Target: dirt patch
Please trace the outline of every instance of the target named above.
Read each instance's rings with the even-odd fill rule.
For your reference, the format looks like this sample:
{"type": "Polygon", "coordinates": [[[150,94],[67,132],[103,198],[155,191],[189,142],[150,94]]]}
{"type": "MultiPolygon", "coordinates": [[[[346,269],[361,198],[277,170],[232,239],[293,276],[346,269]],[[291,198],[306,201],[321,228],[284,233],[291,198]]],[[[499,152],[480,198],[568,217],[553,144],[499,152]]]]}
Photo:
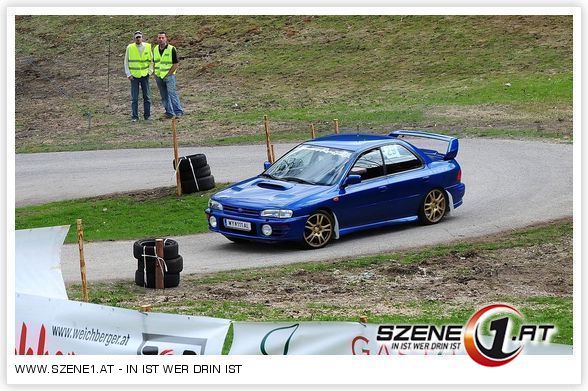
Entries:
{"type": "Polygon", "coordinates": [[[120,192],[108,194],[90,198],[89,201],[94,201],[107,200],[115,198],[124,197],[128,197],[135,201],[141,202],[146,201],[158,200],[175,194],[175,187],[158,187],[158,188],[143,190],[124,192],[120,192]]]}
{"type": "Polygon", "coordinates": [[[571,137],[572,133],[573,111],[571,106],[552,108],[546,108],[540,112],[532,113],[516,109],[507,105],[470,105],[468,106],[434,106],[425,110],[425,118],[429,118],[434,122],[433,126],[443,126],[459,132],[463,129],[478,129],[482,132],[490,132],[494,129],[500,129],[526,131],[536,131],[540,133],[556,133],[571,137]]]}
{"type": "MultiPolygon", "coordinates": [[[[573,288],[572,251],[572,234],[568,233],[555,240],[536,245],[503,249],[455,251],[443,256],[432,257],[417,263],[405,264],[393,259],[364,267],[346,268],[344,264],[339,268],[316,271],[301,269],[286,273],[276,273],[271,270],[247,272],[231,281],[207,282],[207,276],[183,275],[180,287],[159,292],[137,288],[136,302],[127,302],[122,305],[136,308],[146,302],[156,305],[164,302],[177,310],[188,300],[200,300],[217,302],[236,302],[276,309],[293,316],[311,318],[322,313],[344,315],[367,313],[378,315],[413,315],[421,310],[411,304],[432,301],[440,302],[446,309],[458,306],[475,306],[506,298],[521,300],[532,297],[571,297],[573,288]]],[[[262,318],[264,314],[250,314],[255,318],[262,318]]]]}

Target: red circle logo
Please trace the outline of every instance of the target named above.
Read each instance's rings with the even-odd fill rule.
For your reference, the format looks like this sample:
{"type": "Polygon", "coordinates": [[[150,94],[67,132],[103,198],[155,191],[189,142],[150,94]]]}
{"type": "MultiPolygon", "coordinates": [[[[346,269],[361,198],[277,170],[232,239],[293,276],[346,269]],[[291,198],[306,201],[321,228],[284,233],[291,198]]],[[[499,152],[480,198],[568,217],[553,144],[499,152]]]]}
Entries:
{"type": "Polygon", "coordinates": [[[522,318],[522,314],[518,310],[511,306],[506,304],[493,304],[482,308],[472,315],[465,327],[464,344],[466,351],[471,358],[479,364],[489,367],[495,367],[504,365],[510,362],[522,352],[523,348],[522,344],[517,348],[509,352],[503,352],[503,346],[507,336],[507,331],[509,323],[509,318],[507,317],[496,319],[490,322],[490,330],[494,332],[492,345],[489,349],[480,340],[480,325],[490,316],[497,313],[506,312],[510,313],[522,318]]]}

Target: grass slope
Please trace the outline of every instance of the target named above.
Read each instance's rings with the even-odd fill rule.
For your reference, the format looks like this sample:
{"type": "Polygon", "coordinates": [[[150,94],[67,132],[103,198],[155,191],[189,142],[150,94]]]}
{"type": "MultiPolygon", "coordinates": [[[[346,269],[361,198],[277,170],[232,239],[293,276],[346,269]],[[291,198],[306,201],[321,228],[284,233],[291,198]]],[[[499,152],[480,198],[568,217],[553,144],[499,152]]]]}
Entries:
{"type": "MultiPolygon", "coordinates": [[[[163,28],[178,48],[181,63],[178,75],[179,91],[187,113],[178,126],[182,145],[260,142],[261,118],[268,113],[276,140],[307,139],[309,122],[315,122],[320,135],[332,131],[332,118],[339,118],[343,131],[385,132],[393,128],[424,128],[457,135],[535,137],[570,140],[572,132],[572,16],[144,16],[20,16],[16,18],[16,145],[19,152],[107,148],[170,146],[169,122],[129,124],[129,86],[122,70],[123,54],[133,31],[140,28],[150,40],[163,28]],[[93,114],[90,128],[86,113],[93,114]]],[[[152,81],[154,112],[161,111],[157,89],[152,81]]]]}

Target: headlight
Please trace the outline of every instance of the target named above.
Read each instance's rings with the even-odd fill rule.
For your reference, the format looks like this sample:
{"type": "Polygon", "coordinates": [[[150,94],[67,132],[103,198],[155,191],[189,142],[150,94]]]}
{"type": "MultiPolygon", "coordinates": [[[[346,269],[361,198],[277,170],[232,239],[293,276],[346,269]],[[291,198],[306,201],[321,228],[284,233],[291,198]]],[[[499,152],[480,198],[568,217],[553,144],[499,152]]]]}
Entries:
{"type": "Polygon", "coordinates": [[[209,198],[208,207],[212,209],[223,210],[223,206],[219,202],[209,198]]]}
{"type": "Polygon", "coordinates": [[[292,217],[294,211],[290,210],[278,210],[270,209],[268,210],[264,210],[261,212],[261,216],[264,217],[284,218],[288,218],[292,217]]]}

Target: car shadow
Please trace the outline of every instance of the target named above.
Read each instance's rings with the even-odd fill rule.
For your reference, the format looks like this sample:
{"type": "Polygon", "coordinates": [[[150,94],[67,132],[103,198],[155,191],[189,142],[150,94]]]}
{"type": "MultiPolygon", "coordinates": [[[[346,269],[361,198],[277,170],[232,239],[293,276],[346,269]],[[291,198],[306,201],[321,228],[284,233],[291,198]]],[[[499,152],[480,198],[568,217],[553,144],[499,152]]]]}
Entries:
{"type": "MultiPolygon", "coordinates": [[[[289,253],[303,251],[313,251],[315,250],[304,249],[302,245],[294,242],[283,242],[269,243],[253,242],[233,243],[227,239],[227,243],[224,243],[218,246],[224,251],[228,251],[237,253],[262,254],[289,253]]],[[[416,228],[427,228],[417,221],[365,230],[352,233],[344,236],[338,240],[335,240],[328,245],[327,248],[356,240],[374,238],[385,235],[407,231],[416,228]]],[[[455,219],[457,217],[449,215],[445,217],[444,221],[440,222],[439,224],[455,219]]]]}

